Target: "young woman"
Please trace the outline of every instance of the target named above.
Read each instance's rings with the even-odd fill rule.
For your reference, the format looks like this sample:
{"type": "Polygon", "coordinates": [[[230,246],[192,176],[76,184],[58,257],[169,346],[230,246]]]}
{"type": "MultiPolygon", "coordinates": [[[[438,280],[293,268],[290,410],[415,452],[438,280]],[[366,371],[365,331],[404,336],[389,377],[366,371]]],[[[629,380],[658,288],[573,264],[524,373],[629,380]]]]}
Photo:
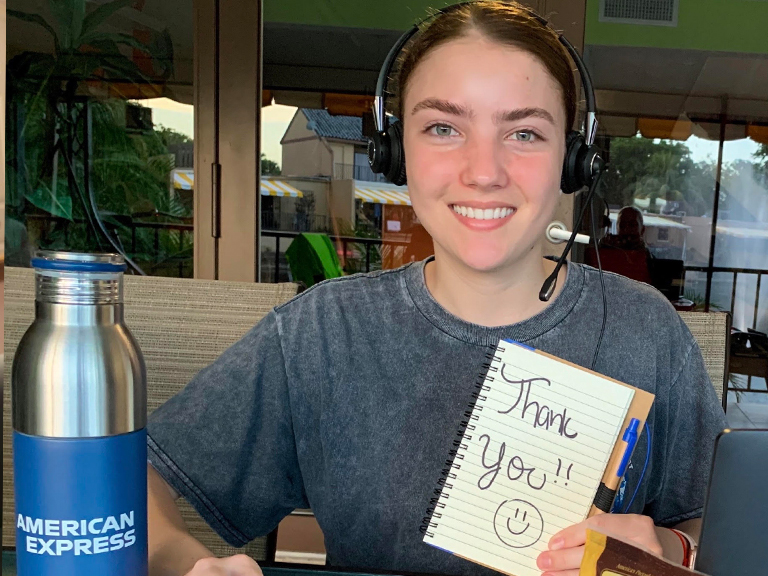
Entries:
{"type": "MultiPolygon", "coordinates": [[[[542,257],[545,226],[554,218],[567,132],[574,124],[577,103],[571,63],[556,35],[515,4],[482,1],[436,16],[407,47],[396,78],[396,114],[403,122],[408,186],[414,210],[434,241],[435,257],[400,269],[337,279],[318,285],[278,308],[152,416],[148,429],[150,456],[150,565],[152,574],[253,576],[260,570],[247,556],[216,559],[186,532],[172,497],[181,493],[226,540],[237,546],[272,530],[291,509],[311,507],[324,533],[329,565],[351,568],[470,575],[493,572],[424,544],[419,529],[465,404],[488,347],[504,337],[518,340],[580,365],[590,366],[601,327],[603,312],[598,271],[571,262],[561,270],[555,295],[545,304],[537,294],[555,265],[542,257]]],[[[726,424],[694,340],[670,304],[654,288],[606,273],[607,323],[596,370],[657,395],[648,423],[653,433],[648,467],[639,482],[649,443],[641,440],[626,478],[626,492],[636,492],[626,514],[601,515],[553,536],[537,566],[547,575],[576,576],[582,558],[586,526],[609,530],[676,560],[682,558],[682,542],[669,526],[696,534],[714,437],[726,424]]]]}

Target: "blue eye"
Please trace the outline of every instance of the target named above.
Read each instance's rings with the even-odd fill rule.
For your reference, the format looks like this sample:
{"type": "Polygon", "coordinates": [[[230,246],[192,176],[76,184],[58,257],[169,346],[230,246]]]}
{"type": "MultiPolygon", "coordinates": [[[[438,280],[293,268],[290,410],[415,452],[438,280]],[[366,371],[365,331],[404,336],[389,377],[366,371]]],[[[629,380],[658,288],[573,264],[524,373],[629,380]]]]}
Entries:
{"type": "Polygon", "coordinates": [[[453,135],[454,130],[451,126],[443,124],[435,124],[427,128],[427,131],[439,137],[449,137],[453,135]]]}
{"type": "Polygon", "coordinates": [[[521,130],[514,133],[513,136],[514,139],[523,142],[533,142],[539,138],[538,134],[530,130],[521,130]]]}

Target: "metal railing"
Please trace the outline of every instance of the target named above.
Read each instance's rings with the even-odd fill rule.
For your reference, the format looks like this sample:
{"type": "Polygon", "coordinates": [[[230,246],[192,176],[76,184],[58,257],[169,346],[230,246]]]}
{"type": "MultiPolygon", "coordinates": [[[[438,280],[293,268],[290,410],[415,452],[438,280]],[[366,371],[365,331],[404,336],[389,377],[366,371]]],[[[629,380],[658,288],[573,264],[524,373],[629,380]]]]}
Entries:
{"type": "MultiPolygon", "coordinates": [[[[409,242],[383,240],[379,238],[365,238],[345,236],[335,237],[331,238],[333,242],[341,241],[342,249],[341,265],[346,272],[369,272],[373,270],[374,260],[381,256],[375,248],[385,246],[408,246],[409,242]],[[349,246],[362,246],[353,252],[349,246]]],[[[280,250],[281,239],[293,239],[300,233],[294,232],[262,231],[261,238],[275,238],[275,250],[271,264],[272,273],[267,280],[275,283],[287,280],[288,263],[285,261],[284,252],[280,250]],[[281,275],[281,271],[286,272],[281,275]]],[[[262,267],[266,262],[262,260],[262,267]]],[[[265,281],[264,275],[261,281],[265,281]]]]}
{"type": "Polygon", "coordinates": [[[715,267],[709,268],[705,266],[685,266],[684,271],[698,272],[707,273],[711,271],[712,274],[721,273],[728,273],[733,274],[730,308],[731,316],[734,312],[735,299],[737,283],[739,275],[757,275],[754,305],[753,329],[755,329],[758,315],[760,300],[760,292],[762,276],[768,273],[768,269],[737,268],[727,267],[715,267]]]}
{"type": "MultiPolygon", "coordinates": [[[[183,255],[192,248],[194,240],[194,226],[190,224],[161,222],[151,222],[135,221],[125,217],[121,225],[129,230],[130,238],[130,249],[125,250],[132,259],[137,258],[138,230],[146,229],[155,230],[152,239],[152,251],[150,260],[141,259],[138,263],[143,267],[147,267],[146,272],[153,274],[162,268],[173,269],[178,277],[191,277],[193,273],[193,254],[183,255]],[[169,256],[163,256],[161,252],[161,234],[177,232],[179,236],[178,248],[169,256]]],[[[70,249],[71,225],[87,225],[87,221],[83,219],[69,220],[65,218],[50,215],[38,214],[25,214],[26,220],[57,224],[63,226],[63,239],[66,247],[70,249]]],[[[112,234],[117,236],[119,242],[122,235],[119,228],[105,220],[106,225],[112,234]]],[[[50,232],[44,227],[41,232],[42,245],[49,243],[50,232]]]]}
{"type": "MultiPolygon", "coordinates": [[[[731,287],[730,302],[730,306],[729,311],[732,318],[734,314],[736,299],[738,279],[740,275],[745,276],[745,275],[756,276],[756,282],[754,302],[754,312],[752,322],[752,329],[755,330],[760,311],[760,293],[763,275],[768,274],[768,269],[739,268],[727,267],[685,266],[684,273],[689,272],[697,272],[710,274],[724,273],[733,275],[731,287]]],[[[755,393],[768,394],[768,373],[766,379],[767,389],[752,388],[752,379],[753,375],[747,374],[747,387],[734,386],[732,381],[729,379],[727,390],[733,392],[742,393],[746,392],[755,393]]],[[[711,302],[704,302],[705,310],[709,310],[711,306],[711,302]]],[[[766,365],[768,365],[768,358],[766,358],[766,365]]]]}
{"type": "MultiPolygon", "coordinates": [[[[186,249],[185,244],[185,237],[189,234],[190,241],[187,245],[192,248],[194,240],[194,226],[190,224],[160,223],[138,222],[132,222],[130,226],[131,230],[131,254],[136,254],[137,229],[154,229],[154,241],[153,245],[155,258],[151,271],[155,271],[159,266],[168,262],[167,260],[162,260],[158,258],[160,251],[160,235],[161,231],[169,232],[176,231],[179,233],[179,246],[176,254],[183,254],[186,249]]],[[[188,263],[193,274],[194,263],[192,254],[188,257],[181,257],[175,258],[178,266],[178,277],[182,278],[185,277],[185,265],[188,263]]]]}

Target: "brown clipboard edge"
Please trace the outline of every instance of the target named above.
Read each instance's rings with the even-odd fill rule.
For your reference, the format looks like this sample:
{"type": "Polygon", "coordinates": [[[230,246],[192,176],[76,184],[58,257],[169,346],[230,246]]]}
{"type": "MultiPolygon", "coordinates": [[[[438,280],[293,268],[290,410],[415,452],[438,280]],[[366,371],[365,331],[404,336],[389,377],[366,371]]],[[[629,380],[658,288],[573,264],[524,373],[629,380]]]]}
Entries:
{"type": "MultiPolygon", "coordinates": [[[[636,418],[641,422],[638,431],[638,439],[646,424],[647,417],[656,396],[651,393],[558,357],[538,349],[533,349],[534,352],[577,369],[610,381],[621,386],[632,389],[634,393],[631,403],[621,427],[617,440],[607,464],[602,480],[606,487],[612,490],[616,490],[621,479],[615,474],[626,450],[627,443],[622,440],[623,431],[627,429],[632,418],[636,418]]],[[[587,518],[603,512],[592,505],[587,518]]]]}

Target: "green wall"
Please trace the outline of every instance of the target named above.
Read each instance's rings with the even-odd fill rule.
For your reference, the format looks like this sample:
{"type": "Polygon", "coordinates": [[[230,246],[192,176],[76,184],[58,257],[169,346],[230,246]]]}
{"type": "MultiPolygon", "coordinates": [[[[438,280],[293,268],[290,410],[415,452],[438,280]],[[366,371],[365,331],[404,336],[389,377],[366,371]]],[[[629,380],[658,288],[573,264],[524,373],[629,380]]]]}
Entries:
{"type": "Polygon", "coordinates": [[[328,26],[334,26],[396,30],[404,30],[429,13],[429,9],[455,3],[456,0],[264,0],[264,21],[328,26]]]}
{"type": "Polygon", "coordinates": [[[679,0],[678,27],[607,23],[598,22],[600,0],[588,0],[585,36],[586,44],[687,49],[768,54],[768,2],[764,0],[679,0]]]}
{"type": "MultiPolygon", "coordinates": [[[[587,16],[585,25],[586,43],[590,44],[745,52],[768,54],[768,0],[680,0],[677,27],[605,23],[598,22],[600,0],[587,0],[587,16]]],[[[404,30],[429,13],[430,9],[454,3],[457,0],[264,0],[265,21],[326,26],[404,30]]]]}

